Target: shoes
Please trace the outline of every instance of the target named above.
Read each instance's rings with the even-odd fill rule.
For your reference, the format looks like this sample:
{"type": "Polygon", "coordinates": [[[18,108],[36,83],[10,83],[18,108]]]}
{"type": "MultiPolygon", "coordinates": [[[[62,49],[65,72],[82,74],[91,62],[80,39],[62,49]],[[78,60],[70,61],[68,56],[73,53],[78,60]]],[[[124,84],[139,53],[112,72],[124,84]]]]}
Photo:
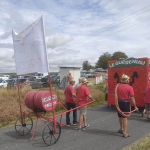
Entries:
{"type": "Polygon", "coordinates": [[[78,128],[78,131],[81,131],[81,128],[78,128]]]}
{"type": "Polygon", "coordinates": [[[132,136],[128,133],[123,133],[123,137],[128,138],[126,137],[130,137],[132,136]]]}
{"type": "Polygon", "coordinates": [[[66,126],[70,126],[71,124],[72,123],[68,123],[67,125],[66,123],[66,126]]]}
{"type": "Polygon", "coordinates": [[[80,124],[78,122],[74,122],[73,125],[75,126],[80,124]]]}
{"type": "Polygon", "coordinates": [[[89,124],[87,124],[87,125],[83,127],[83,131],[84,130],[89,127],[89,124]]]}
{"type": "Polygon", "coordinates": [[[123,134],[123,130],[121,129],[117,132],[123,134]]]}

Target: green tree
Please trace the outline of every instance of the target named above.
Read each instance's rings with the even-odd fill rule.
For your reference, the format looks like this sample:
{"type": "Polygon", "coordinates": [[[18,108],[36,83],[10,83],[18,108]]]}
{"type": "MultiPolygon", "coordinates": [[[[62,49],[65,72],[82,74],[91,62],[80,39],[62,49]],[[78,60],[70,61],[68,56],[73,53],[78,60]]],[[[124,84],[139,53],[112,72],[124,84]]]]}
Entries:
{"type": "Polygon", "coordinates": [[[113,52],[112,59],[113,60],[118,60],[120,58],[125,58],[125,59],[129,57],[124,53],[119,51],[114,53],[113,52]]]}
{"type": "Polygon", "coordinates": [[[101,68],[106,69],[107,67],[108,61],[112,60],[111,54],[110,54],[107,52],[105,53],[99,57],[99,59],[96,64],[96,68],[101,68]]]}
{"type": "Polygon", "coordinates": [[[85,70],[94,69],[94,67],[90,65],[91,64],[87,61],[84,61],[82,65],[84,71],[85,70]]]}

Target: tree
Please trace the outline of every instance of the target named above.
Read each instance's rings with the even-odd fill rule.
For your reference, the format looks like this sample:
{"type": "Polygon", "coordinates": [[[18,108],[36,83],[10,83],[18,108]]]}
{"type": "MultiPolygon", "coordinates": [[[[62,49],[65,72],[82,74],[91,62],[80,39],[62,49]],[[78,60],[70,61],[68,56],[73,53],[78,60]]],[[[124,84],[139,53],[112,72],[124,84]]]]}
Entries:
{"type": "Polygon", "coordinates": [[[96,68],[101,68],[106,69],[107,67],[108,61],[112,60],[111,54],[110,54],[107,52],[105,53],[99,57],[99,59],[96,64],[96,68]]]}
{"type": "Polygon", "coordinates": [[[118,60],[120,58],[125,58],[125,59],[129,57],[124,53],[119,51],[117,52],[115,52],[112,56],[112,60],[118,60]]]}
{"type": "Polygon", "coordinates": [[[83,69],[83,70],[87,70],[94,69],[94,67],[90,65],[91,64],[87,61],[84,61],[82,65],[83,69]]]}

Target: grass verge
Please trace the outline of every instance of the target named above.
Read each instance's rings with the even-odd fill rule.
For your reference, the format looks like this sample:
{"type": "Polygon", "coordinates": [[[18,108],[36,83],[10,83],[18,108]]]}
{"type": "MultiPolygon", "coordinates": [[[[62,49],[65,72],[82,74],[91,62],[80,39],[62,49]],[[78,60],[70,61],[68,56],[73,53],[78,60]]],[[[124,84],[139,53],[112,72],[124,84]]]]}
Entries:
{"type": "MultiPolygon", "coordinates": [[[[0,92],[0,113],[1,111],[0,120],[0,128],[5,127],[10,125],[14,125],[15,121],[20,115],[20,111],[18,94],[18,90],[16,89],[6,90],[8,89],[1,89],[0,92]]],[[[88,108],[91,107],[97,106],[106,103],[104,97],[105,97],[104,88],[104,83],[101,83],[101,84],[88,87],[91,94],[95,100],[95,102],[88,105],[88,108]]],[[[49,89],[50,88],[36,89],[31,89],[27,87],[23,87],[25,88],[20,89],[22,111],[27,113],[30,112],[31,112],[31,110],[27,108],[24,102],[24,98],[27,93],[32,90],[37,91],[48,91],[49,89]]],[[[55,90],[55,88],[52,88],[52,89],[57,95],[58,102],[61,101],[65,100],[64,91],[60,89],[55,90]]],[[[58,114],[66,111],[59,105],[57,105],[55,109],[55,113],[58,114]]],[[[47,111],[46,116],[52,116],[52,112],[48,112],[47,111]]],[[[33,121],[35,118],[36,117],[32,117],[33,121]]],[[[65,106],[65,103],[62,104],[65,106]]]]}
{"type": "Polygon", "coordinates": [[[150,150],[150,141],[149,143],[150,139],[150,134],[147,135],[137,141],[131,145],[122,149],[123,150],[150,150]]]}

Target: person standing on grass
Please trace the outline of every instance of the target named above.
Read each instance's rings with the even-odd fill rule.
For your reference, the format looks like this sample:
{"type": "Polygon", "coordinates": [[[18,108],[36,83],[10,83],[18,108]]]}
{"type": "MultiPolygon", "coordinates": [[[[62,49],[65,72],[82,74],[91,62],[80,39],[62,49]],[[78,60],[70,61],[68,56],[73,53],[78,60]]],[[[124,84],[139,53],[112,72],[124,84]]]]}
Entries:
{"type": "MultiPolygon", "coordinates": [[[[72,77],[69,82],[69,84],[66,88],[64,93],[65,95],[65,101],[67,109],[68,110],[75,108],[76,108],[75,98],[74,100],[75,97],[76,99],[76,95],[73,87],[75,83],[74,79],[72,77]]],[[[76,109],[74,110],[73,111],[73,125],[78,125],[79,123],[77,121],[77,109],[76,109]]],[[[71,125],[70,120],[70,112],[67,112],[66,115],[66,125],[69,126],[71,125]]]]}
{"type": "Polygon", "coordinates": [[[144,100],[146,112],[147,116],[147,120],[150,120],[150,86],[147,86],[144,92],[144,100]]]}
{"type": "Polygon", "coordinates": [[[87,124],[86,119],[86,112],[87,106],[85,106],[87,105],[83,106],[82,105],[86,104],[88,100],[88,98],[92,100],[93,100],[92,96],[91,96],[88,88],[87,87],[88,82],[86,78],[82,78],[82,85],[80,85],[77,89],[77,93],[76,91],[77,97],[77,104],[80,106],[82,106],[82,107],[79,108],[80,112],[79,122],[78,131],[81,131],[82,122],[83,120],[84,124],[83,130],[84,130],[89,127],[89,124],[87,124]]]}
{"type": "Polygon", "coordinates": [[[77,89],[82,83],[82,78],[79,78],[79,82],[75,85],[75,89],[77,89]]]}
{"type": "MultiPolygon", "coordinates": [[[[121,83],[119,85],[117,89],[117,93],[114,94],[117,94],[118,98],[118,103],[119,107],[122,112],[130,112],[130,104],[129,99],[130,99],[132,103],[135,108],[136,111],[138,111],[138,107],[137,109],[134,97],[134,93],[133,89],[129,84],[128,86],[129,81],[129,77],[127,75],[123,74],[122,77],[121,83]]],[[[127,117],[126,117],[122,115],[118,112],[119,121],[120,125],[120,128],[118,132],[123,134],[123,137],[129,137],[132,136],[128,133],[127,132],[127,123],[128,125],[127,117]]]]}

